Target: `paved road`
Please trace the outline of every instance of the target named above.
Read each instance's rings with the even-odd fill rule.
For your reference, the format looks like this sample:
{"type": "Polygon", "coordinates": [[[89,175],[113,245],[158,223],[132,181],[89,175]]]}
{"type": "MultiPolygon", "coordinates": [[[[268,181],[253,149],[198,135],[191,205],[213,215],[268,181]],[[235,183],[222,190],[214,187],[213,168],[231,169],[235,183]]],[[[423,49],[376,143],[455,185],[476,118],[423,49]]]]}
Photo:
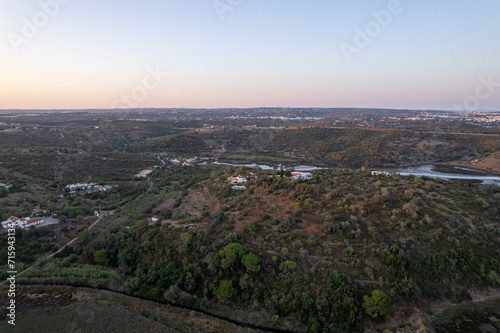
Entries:
{"type": "Polygon", "coordinates": [[[50,216],[51,217],[44,217],[44,222],[37,226],[35,227],[45,226],[54,224],[58,224],[59,222],[59,220],[54,218],[50,216]]]}
{"type": "MultiPolygon", "coordinates": [[[[149,193],[152,189],[154,185],[155,184],[151,181],[151,177],[150,176],[159,169],[159,168],[156,169],[147,176],[147,181],[149,186],[146,192],[147,193],[149,193]]],[[[166,162],[161,159],[159,155],[157,158],[161,161],[162,165],[160,168],[163,167],[166,165],[166,162]]]]}
{"type": "Polygon", "coordinates": [[[147,193],[149,193],[153,187],[154,185],[154,184],[151,180],[149,175],[147,178],[147,181],[149,186],[146,192],[147,193]]]}

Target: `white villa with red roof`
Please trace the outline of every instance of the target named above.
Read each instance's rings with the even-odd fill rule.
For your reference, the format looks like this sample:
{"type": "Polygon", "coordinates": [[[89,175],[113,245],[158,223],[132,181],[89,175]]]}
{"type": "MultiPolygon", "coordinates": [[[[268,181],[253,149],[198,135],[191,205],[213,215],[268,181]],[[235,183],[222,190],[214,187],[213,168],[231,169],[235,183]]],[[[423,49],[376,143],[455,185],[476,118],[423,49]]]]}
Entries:
{"type": "Polygon", "coordinates": [[[7,220],[2,222],[2,227],[6,229],[14,228],[18,227],[23,229],[29,227],[38,225],[44,222],[44,219],[40,217],[32,217],[20,218],[13,216],[12,216],[7,220]]]}
{"type": "Polygon", "coordinates": [[[226,180],[232,184],[245,184],[247,181],[248,180],[244,177],[240,175],[241,176],[235,177],[230,177],[226,180]]]}

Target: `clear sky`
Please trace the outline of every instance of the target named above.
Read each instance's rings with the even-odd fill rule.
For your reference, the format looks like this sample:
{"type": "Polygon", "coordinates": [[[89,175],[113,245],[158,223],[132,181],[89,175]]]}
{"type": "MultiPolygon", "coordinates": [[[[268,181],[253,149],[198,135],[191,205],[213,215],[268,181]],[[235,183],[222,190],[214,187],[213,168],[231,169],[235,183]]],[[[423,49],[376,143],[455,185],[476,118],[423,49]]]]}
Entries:
{"type": "Polygon", "coordinates": [[[500,0],[400,0],[400,6],[393,5],[394,0],[103,0],[0,0],[0,108],[104,108],[132,106],[143,107],[249,107],[256,106],[313,107],[376,107],[432,109],[451,109],[465,102],[480,110],[500,110],[500,0]],[[154,80],[151,71],[169,72],[168,76],[161,74],[154,80]],[[378,24],[373,14],[383,11],[388,15],[380,15],[378,24]],[[369,31],[369,36],[360,37],[359,31],[369,31]]]}

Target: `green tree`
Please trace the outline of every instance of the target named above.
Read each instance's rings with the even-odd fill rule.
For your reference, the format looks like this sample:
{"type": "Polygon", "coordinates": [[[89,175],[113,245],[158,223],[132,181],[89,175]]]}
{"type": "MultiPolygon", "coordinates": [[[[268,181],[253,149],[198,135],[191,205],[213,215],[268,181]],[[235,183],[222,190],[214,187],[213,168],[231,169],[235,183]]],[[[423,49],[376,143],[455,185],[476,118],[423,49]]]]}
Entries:
{"type": "Polygon", "coordinates": [[[107,256],[107,251],[104,249],[100,249],[102,250],[97,250],[94,254],[94,260],[97,264],[101,264],[106,265],[109,261],[108,257],[107,256]]]}
{"type": "Polygon", "coordinates": [[[36,236],[44,236],[50,233],[51,230],[47,227],[45,226],[41,226],[37,228],[36,227],[35,232],[36,236]]]}
{"type": "Polygon", "coordinates": [[[149,222],[147,219],[143,219],[139,220],[136,224],[136,227],[139,229],[141,229],[147,226],[148,226],[149,222]]]}
{"type": "Polygon", "coordinates": [[[232,298],[236,295],[236,291],[233,286],[233,282],[230,280],[222,280],[218,288],[216,293],[218,300],[224,303],[229,303],[232,298]]]}
{"type": "Polygon", "coordinates": [[[92,233],[90,230],[86,229],[78,233],[77,237],[80,244],[87,244],[92,238],[92,233]]]}
{"type": "Polygon", "coordinates": [[[297,264],[293,261],[286,260],[286,261],[280,264],[279,269],[283,272],[289,272],[295,270],[295,269],[297,266],[297,264]]]}
{"type": "Polygon", "coordinates": [[[208,269],[213,273],[216,273],[220,264],[220,257],[216,254],[218,253],[211,253],[205,256],[204,262],[208,265],[208,269]]]}
{"type": "Polygon", "coordinates": [[[259,224],[253,221],[248,221],[244,223],[244,231],[252,235],[252,236],[256,236],[254,235],[261,230],[262,226],[259,224]]]}
{"type": "Polygon", "coordinates": [[[81,200],[80,197],[76,197],[76,199],[75,197],[71,205],[73,206],[77,206],[81,204],[81,200]]]}
{"type": "Polygon", "coordinates": [[[363,306],[365,309],[366,313],[376,320],[381,321],[383,320],[390,306],[391,300],[389,296],[383,291],[377,289],[372,291],[371,296],[366,295],[362,298],[364,298],[363,306]]]}
{"type": "Polygon", "coordinates": [[[123,248],[125,249],[121,249],[118,253],[118,261],[119,265],[124,271],[131,274],[134,268],[133,263],[134,265],[134,256],[133,252],[129,249],[127,248],[123,248]]]}
{"type": "Polygon", "coordinates": [[[222,258],[221,263],[222,268],[226,268],[230,266],[244,256],[247,252],[246,248],[241,245],[242,244],[236,243],[230,243],[224,247],[224,249],[219,252],[220,257],[222,258]]]}
{"type": "Polygon", "coordinates": [[[245,255],[242,258],[242,262],[244,266],[245,266],[248,272],[257,273],[259,272],[261,268],[260,261],[259,257],[254,254],[250,253],[245,255]]]}
{"type": "Polygon", "coordinates": [[[191,243],[192,235],[191,233],[184,233],[180,235],[180,237],[182,242],[180,246],[179,244],[178,251],[183,254],[187,254],[189,252],[191,243]]]}

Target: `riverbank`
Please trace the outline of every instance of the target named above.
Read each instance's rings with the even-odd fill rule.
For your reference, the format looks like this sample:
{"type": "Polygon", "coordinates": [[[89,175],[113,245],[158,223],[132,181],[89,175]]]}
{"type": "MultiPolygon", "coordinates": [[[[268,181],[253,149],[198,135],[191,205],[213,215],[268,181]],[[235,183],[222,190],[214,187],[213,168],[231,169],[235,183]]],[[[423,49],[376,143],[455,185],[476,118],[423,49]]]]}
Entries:
{"type": "MultiPolygon", "coordinates": [[[[466,168],[444,165],[421,165],[419,166],[402,167],[392,168],[378,168],[377,170],[389,173],[393,173],[405,176],[413,175],[420,177],[440,178],[445,179],[477,182],[481,182],[485,184],[495,184],[500,185],[500,176],[486,173],[466,168]]],[[[356,170],[357,168],[323,167],[307,165],[288,166],[284,165],[271,166],[264,164],[259,164],[255,163],[249,164],[236,164],[220,162],[213,162],[212,165],[225,165],[237,167],[244,167],[253,168],[257,167],[263,170],[272,170],[276,168],[291,169],[299,171],[310,171],[326,169],[335,170],[356,170]]]]}

